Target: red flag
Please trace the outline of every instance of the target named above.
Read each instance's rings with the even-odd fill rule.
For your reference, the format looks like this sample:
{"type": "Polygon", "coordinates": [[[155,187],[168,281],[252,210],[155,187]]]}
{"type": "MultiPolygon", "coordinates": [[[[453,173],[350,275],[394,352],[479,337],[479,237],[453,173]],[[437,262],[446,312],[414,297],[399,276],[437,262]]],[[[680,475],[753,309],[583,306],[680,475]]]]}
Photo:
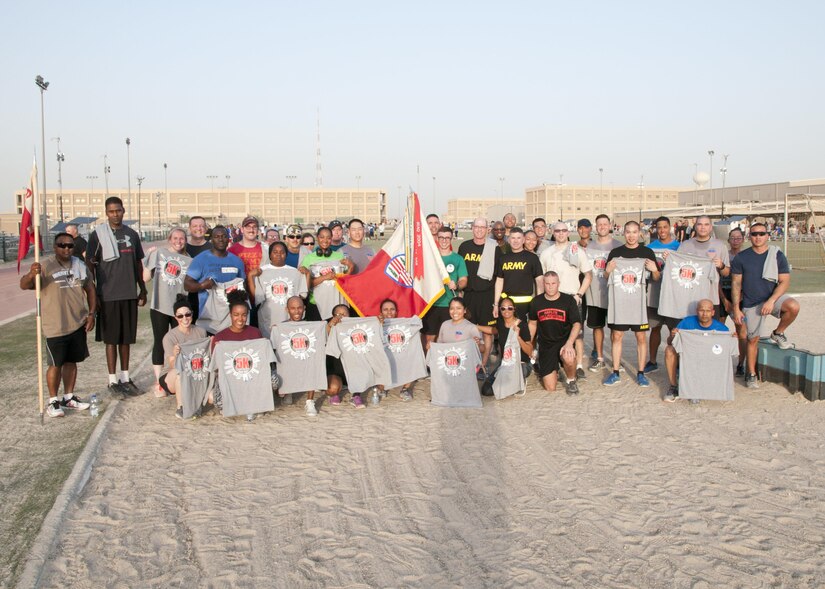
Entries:
{"type": "Polygon", "coordinates": [[[424,239],[422,229],[426,224],[419,205],[417,195],[411,194],[403,222],[397,226],[391,238],[372,260],[367,268],[356,275],[339,277],[335,285],[360,316],[375,316],[379,314],[381,302],[389,297],[397,304],[399,317],[422,316],[444,292],[444,284],[449,282],[449,276],[434,242],[430,239],[424,239]]]}
{"type": "Polygon", "coordinates": [[[27,256],[30,247],[34,242],[34,232],[33,219],[35,215],[33,210],[34,200],[34,196],[37,192],[37,168],[35,159],[33,163],[30,179],[23,201],[23,207],[18,249],[18,274],[20,270],[20,262],[27,256]]]}

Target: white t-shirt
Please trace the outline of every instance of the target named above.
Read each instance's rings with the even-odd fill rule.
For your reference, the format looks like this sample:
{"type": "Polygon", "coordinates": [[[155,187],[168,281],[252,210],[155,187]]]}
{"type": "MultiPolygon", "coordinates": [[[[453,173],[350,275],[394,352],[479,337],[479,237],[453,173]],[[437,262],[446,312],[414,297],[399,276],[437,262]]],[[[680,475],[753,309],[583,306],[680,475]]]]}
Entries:
{"type": "Polygon", "coordinates": [[[593,270],[593,265],[587,254],[587,248],[583,248],[574,242],[568,242],[562,245],[556,244],[544,250],[540,256],[543,272],[554,271],[559,275],[560,284],[559,291],[568,294],[576,294],[580,288],[579,275],[593,270]]]}

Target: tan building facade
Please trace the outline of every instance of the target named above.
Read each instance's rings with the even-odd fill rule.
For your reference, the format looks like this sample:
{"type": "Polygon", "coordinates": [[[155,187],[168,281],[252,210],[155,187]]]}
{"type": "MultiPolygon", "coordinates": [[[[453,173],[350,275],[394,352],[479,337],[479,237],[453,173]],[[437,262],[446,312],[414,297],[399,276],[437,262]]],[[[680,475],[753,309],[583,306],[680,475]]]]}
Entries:
{"type": "Polygon", "coordinates": [[[674,207],[678,205],[680,192],[685,190],[681,187],[640,186],[604,186],[600,189],[599,185],[563,185],[546,184],[529,188],[525,190],[525,211],[528,221],[540,216],[549,223],[560,219],[569,221],[584,218],[594,220],[597,215],[604,213],[612,218],[617,212],[674,207]]]}
{"type": "Polygon", "coordinates": [[[474,219],[480,217],[486,218],[490,221],[501,220],[508,211],[516,215],[518,224],[523,224],[524,214],[524,198],[491,198],[485,199],[461,198],[447,200],[447,213],[441,221],[449,223],[459,223],[470,222],[474,219]]]}
{"type": "Polygon", "coordinates": [[[825,194],[825,179],[812,179],[753,185],[720,187],[715,185],[712,190],[708,187],[692,190],[683,189],[679,194],[679,205],[684,206],[715,205],[725,205],[779,201],[784,201],[785,195],[811,194],[825,194]]]}
{"type": "MultiPolygon", "coordinates": [[[[152,190],[132,191],[130,207],[128,193],[112,191],[108,195],[121,197],[127,210],[126,218],[137,220],[139,214],[142,225],[150,226],[176,224],[187,221],[189,217],[196,215],[204,216],[209,223],[239,224],[246,215],[257,216],[268,224],[329,222],[334,219],[346,220],[357,216],[365,222],[378,223],[387,219],[386,189],[286,189],[241,190],[237,189],[212,191],[194,190],[174,190],[165,195],[162,191],[152,190]]],[[[104,216],[105,191],[86,191],[64,190],[62,194],[63,221],[83,216],[104,216]]],[[[60,197],[56,191],[48,190],[44,203],[49,227],[60,221],[60,197]]],[[[22,213],[23,191],[18,191],[15,195],[17,215],[22,213]]]]}

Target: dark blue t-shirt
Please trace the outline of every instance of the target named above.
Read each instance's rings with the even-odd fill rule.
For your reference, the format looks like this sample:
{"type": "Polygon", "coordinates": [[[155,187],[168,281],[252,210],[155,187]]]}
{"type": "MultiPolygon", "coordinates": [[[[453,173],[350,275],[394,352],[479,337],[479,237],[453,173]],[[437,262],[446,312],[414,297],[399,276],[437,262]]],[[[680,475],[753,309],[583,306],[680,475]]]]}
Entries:
{"type": "MultiPolygon", "coordinates": [[[[748,308],[763,304],[773,293],[776,283],[762,278],[763,267],[769,250],[761,254],[756,253],[750,248],[738,253],[731,263],[731,274],[742,276],[742,308],[748,308]]],[[[777,251],[778,274],[790,274],[790,269],[787,258],[781,251],[777,251]]]]}
{"type": "Polygon", "coordinates": [[[727,326],[715,319],[712,319],[712,324],[708,327],[702,327],[697,316],[689,316],[681,320],[677,325],[677,329],[684,330],[720,331],[726,332],[730,330],[727,326]]]}
{"type": "MultiPolygon", "coordinates": [[[[212,250],[206,250],[197,255],[192,261],[187,272],[188,276],[199,282],[211,277],[216,283],[228,282],[236,278],[246,278],[243,263],[239,257],[229,252],[225,257],[220,257],[214,254],[212,250]]],[[[202,310],[208,295],[207,291],[202,291],[198,293],[200,311],[202,310]]]]}
{"type": "Polygon", "coordinates": [[[300,252],[293,253],[287,250],[285,265],[290,266],[297,269],[299,261],[300,256],[300,252]]]}

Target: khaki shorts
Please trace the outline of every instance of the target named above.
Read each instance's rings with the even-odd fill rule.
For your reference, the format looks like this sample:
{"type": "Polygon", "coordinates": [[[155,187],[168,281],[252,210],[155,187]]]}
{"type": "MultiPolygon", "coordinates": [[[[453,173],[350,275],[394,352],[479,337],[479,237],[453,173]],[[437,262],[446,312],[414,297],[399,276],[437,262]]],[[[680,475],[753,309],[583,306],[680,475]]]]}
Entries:
{"type": "MultiPolygon", "coordinates": [[[[747,335],[748,339],[756,337],[765,338],[769,336],[771,331],[765,320],[765,316],[760,314],[762,304],[747,308],[743,308],[747,330],[747,335]]],[[[780,318],[781,308],[784,301],[791,298],[789,295],[782,295],[775,303],[770,314],[776,318],[780,318]]]]}

